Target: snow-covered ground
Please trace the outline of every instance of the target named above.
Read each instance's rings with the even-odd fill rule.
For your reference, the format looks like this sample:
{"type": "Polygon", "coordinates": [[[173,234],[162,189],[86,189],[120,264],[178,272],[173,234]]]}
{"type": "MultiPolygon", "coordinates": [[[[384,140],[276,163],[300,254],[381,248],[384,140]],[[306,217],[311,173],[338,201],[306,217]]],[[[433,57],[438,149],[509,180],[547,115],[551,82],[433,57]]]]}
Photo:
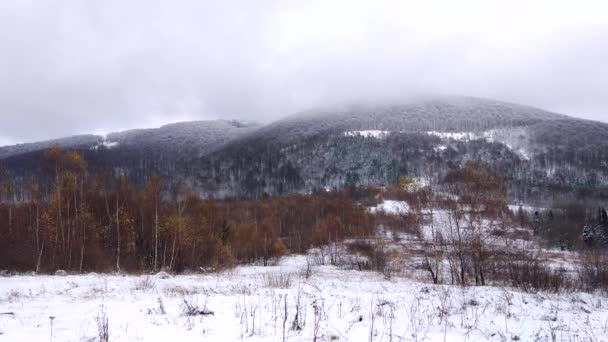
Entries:
{"type": "Polygon", "coordinates": [[[244,266],[220,274],[175,276],[165,280],[141,276],[84,275],[80,276],[17,276],[0,279],[0,341],[50,341],[71,341],[98,341],[98,317],[108,316],[110,341],[283,341],[283,331],[287,341],[313,341],[316,332],[317,340],[367,341],[608,341],[608,300],[605,296],[582,293],[533,294],[495,287],[463,287],[432,285],[410,278],[396,277],[386,280],[378,273],[343,270],[330,266],[315,266],[310,277],[305,278],[306,258],[302,256],[284,258],[276,267],[244,266]],[[213,311],[213,315],[186,316],[182,309],[184,300],[208,311],[213,311]],[[294,324],[298,300],[300,305],[298,323],[294,324]]]}
{"type": "MultiPolygon", "coordinates": [[[[481,139],[490,142],[494,142],[502,144],[515,153],[524,160],[529,160],[531,155],[530,148],[529,135],[526,130],[526,128],[518,127],[512,128],[496,129],[480,132],[449,132],[427,131],[426,134],[438,137],[444,141],[448,141],[452,140],[457,141],[469,141],[481,139]]],[[[447,148],[446,144],[442,144],[435,147],[435,151],[441,151],[447,148]]]]}
{"type": "MultiPolygon", "coordinates": [[[[443,140],[443,143],[434,147],[435,151],[439,152],[448,148],[447,143],[451,141],[458,141],[467,142],[480,139],[490,142],[500,143],[515,153],[521,158],[525,160],[529,160],[531,155],[529,137],[526,128],[518,127],[512,127],[514,128],[495,129],[479,132],[452,132],[430,131],[424,132],[428,135],[435,136],[443,140]]],[[[392,133],[391,131],[379,130],[359,130],[357,131],[347,131],[342,134],[347,137],[360,137],[381,139],[392,133]]],[[[399,131],[394,132],[399,134],[399,131]]]]}
{"type": "Polygon", "coordinates": [[[548,210],[548,208],[535,206],[525,205],[518,205],[514,204],[512,205],[508,205],[509,209],[515,214],[518,213],[520,206],[524,212],[529,214],[538,211],[548,210]]]}
{"type": "Polygon", "coordinates": [[[427,134],[430,135],[436,136],[442,139],[450,139],[460,141],[468,141],[472,140],[479,139],[479,135],[473,132],[444,132],[432,131],[428,131],[427,134]]]}
{"type": "Polygon", "coordinates": [[[97,149],[104,147],[102,148],[111,149],[116,147],[120,144],[117,142],[113,141],[109,141],[104,137],[102,141],[98,142],[95,146],[91,147],[91,150],[99,150],[97,149]]]}
{"type": "MultiPolygon", "coordinates": [[[[388,279],[376,272],[355,270],[323,265],[318,254],[312,256],[291,256],[283,258],[276,266],[265,267],[249,265],[218,273],[173,276],[166,279],[157,276],[83,275],[61,276],[17,276],[0,278],[0,341],[94,341],[98,341],[100,317],[108,318],[109,341],[284,341],[328,341],[608,341],[608,297],[601,293],[566,292],[562,293],[527,293],[517,289],[487,286],[481,287],[465,287],[429,284],[427,271],[416,269],[421,257],[416,255],[403,255],[398,260],[401,267],[388,279]],[[187,315],[186,304],[208,314],[202,315],[187,315]]],[[[422,240],[431,241],[430,231],[440,231],[447,237],[450,217],[446,210],[437,209],[431,212],[422,212],[431,219],[422,228],[422,240]]],[[[369,211],[390,214],[405,214],[413,211],[407,202],[386,199],[369,211]]],[[[418,246],[420,237],[405,235],[387,247],[418,246]]],[[[567,270],[571,268],[570,257],[554,252],[553,264],[567,270]]],[[[521,240],[531,248],[541,248],[532,241],[521,240]]],[[[503,240],[487,239],[489,245],[503,240]]]]}
{"type": "Polygon", "coordinates": [[[344,135],[348,137],[352,137],[361,136],[367,138],[381,138],[386,136],[391,133],[389,131],[377,130],[362,130],[360,131],[350,131],[344,132],[344,135]]]}
{"type": "Polygon", "coordinates": [[[374,207],[369,208],[369,211],[372,213],[382,212],[383,213],[395,215],[407,214],[410,210],[408,203],[404,201],[389,200],[385,200],[374,207]]]}

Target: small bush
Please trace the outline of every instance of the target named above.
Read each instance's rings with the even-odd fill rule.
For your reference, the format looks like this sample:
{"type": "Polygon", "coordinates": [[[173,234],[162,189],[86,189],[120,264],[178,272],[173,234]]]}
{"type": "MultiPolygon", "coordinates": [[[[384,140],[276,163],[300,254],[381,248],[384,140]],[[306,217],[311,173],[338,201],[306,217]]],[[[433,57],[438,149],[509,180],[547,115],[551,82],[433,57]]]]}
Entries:
{"type": "Polygon", "coordinates": [[[368,256],[372,254],[374,249],[372,245],[369,241],[363,240],[357,240],[350,242],[347,244],[347,248],[350,253],[359,254],[365,255],[368,256]]]}
{"type": "Polygon", "coordinates": [[[562,270],[552,268],[546,261],[541,259],[538,255],[534,255],[528,252],[522,251],[515,254],[503,255],[504,259],[497,262],[494,268],[494,273],[495,279],[504,283],[507,285],[523,289],[525,291],[535,291],[540,290],[554,292],[558,292],[562,290],[571,290],[576,288],[576,282],[562,270]]]}
{"type": "Polygon", "coordinates": [[[269,274],[264,275],[264,283],[265,287],[272,288],[281,288],[283,289],[290,288],[292,283],[290,275],[285,273],[275,273],[269,274]]]}
{"type": "Polygon", "coordinates": [[[146,276],[134,281],[134,284],[133,289],[136,290],[148,290],[154,288],[155,286],[156,279],[154,277],[150,276],[146,276]]]}
{"type": "Polygon", "coordinates": [[[180,306],[181,312],[183,316],[195,316],[200,315],[204,316],[209,315],[214,315],[214,312],[207,309],[206,304],[206,302],[202,309],[198,307],[199,306],[195,304],[191,301],[189,301],[185,298],[184,298],[182,303],[180,306]]]}
{"type": "Polygon", "coordinates": [[[352,253],[364,255],[365,259],[365,263],[357,265],[360,270],[370,268],[383,274],[388,280],[396,270],[391,260],[391,254],[387,247],[386,243],[380,239],[371,242],[361,240],[352,242],[347,245],[348,250],[352,253]]]}
{"type": "Polygon", "coordinates": [[[307,256],[306,261],[306,265],[303,266],[300,272],[300,274],[304,279],[308,279],[312,276],[315,271],[314,261],[312,257],[311,256],[307,256]]]}
{"type": "Polygon", "coordinates": [[[608,290],[608,253],[598,250],[589,250],[581,253],[581,264],[578,269],[578,276],[581,283],[585,289],[590,290],[601,289],[608,290]]]}
{"type": "Polygon", "coordinates": [[[98,329],[98,337],[100,342],[108,342],[109,340],[109,320],[104,306],[101,306],[99,315],[96,318],[97,325],[98,329]]]}

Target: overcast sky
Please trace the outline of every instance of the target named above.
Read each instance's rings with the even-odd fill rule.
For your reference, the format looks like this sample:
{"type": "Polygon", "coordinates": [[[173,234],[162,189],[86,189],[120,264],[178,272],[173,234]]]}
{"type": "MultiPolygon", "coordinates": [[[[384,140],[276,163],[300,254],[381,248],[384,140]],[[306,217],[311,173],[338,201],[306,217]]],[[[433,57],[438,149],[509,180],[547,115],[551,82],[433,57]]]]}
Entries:
{"type": "Polygon", "coordinates": [[[316,106],[365,100],[386,101],[422,94],[447,94],[479,96],[527,104],[589,119],[608,121],[608,6],[605,1],[415,1],[331,1],[257,1],[51,0],[4,0],[0,2],[0,145],[90,132],[101,133],[136,127],[152,127],[170,122],[194,119],[237,118],[263,122],[316,106]]]}

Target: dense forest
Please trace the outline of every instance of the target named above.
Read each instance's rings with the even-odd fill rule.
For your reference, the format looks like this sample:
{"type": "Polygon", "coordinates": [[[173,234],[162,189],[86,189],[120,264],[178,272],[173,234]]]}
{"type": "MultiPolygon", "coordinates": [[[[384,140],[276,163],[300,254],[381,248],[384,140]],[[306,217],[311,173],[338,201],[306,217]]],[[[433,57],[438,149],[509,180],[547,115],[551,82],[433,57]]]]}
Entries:
{"type": "Polygon", "coordinates": [[[293,194],[261,200],[230,200],[223,201],[204,199],[184,186],[175,191],[166,189],[163,179],[154,176],[140,186],[132,185],[127,177],[98,172],[93,176],[88,173],[86,160],[77,152],[65,152],[56,147],[46,151],[44,160],[54,171],[54,179],[48,188],[30,180],[25,189],[18,189],[8,177],[1,178],[0,221],[0,268],[24,271],[48,272],[60,269],[71,271],[137,271],[167,269],[176,271],[220,268],[242,262],[256,262],[267,264],[288,252],[302,252],[311,247],[350,237],[369,235],[374,231],[371,219],[363,207],[355,205],[347,191],[304,195],[293,194]],[[20,200],[16,200],[16,192],[21,194],[20,200]]]}
{"type": "MultiPolygon", "coordinates": [[[[453,271],[453,284],[466,273],[473,273],[477,282],[484,282],[475,266],[490,247],[482,244],[484,234],[502,235],[514,226],[527,227],[548,246],[565,250],[596,248],[604,249],[608,241],[608,218],[600,203],[564,199],[553,203],[550,207],[512,212],[507,207],[511,179],[508,175],[480,160],[467,162],[462,166],[451,162],[438,182],[442,187],[419,186],[413,177],[400,176],[386,188],[360,187],[353,183],[343,189],[321,190],[306,194],[289,194],[253,199],[219,199],[205,198],[185,185],[170,186],[160,177],[151,177],[141,184],[132,184],[127,176],[105,172],[89,173],[87,160],[79,153],[54,147],[45,152],[40,163],[51,169],[54,176],[51,182],[16,183],[5,173],[0,173],[0,269],[19,271],[52,272],[59,269],[75,272],[99,271],[138,272],[169,270],[176,272],[220,269],[242,263],[271,264],[286,253],[304,253],[313,247],[334,246],[347,240],[358,241],[374,240],[379,228],[422,238],[422,226],[435,209],[447,212],[450,218],[449,227],[466,228],[466,243],[455,237],[438,237],[428,247],[455,265],[460,264],[451,257],[467,254],[467,262],[461,261],[462,276],[453,271]],[[384,198],[406,201],[413,208],[409,213],[396,216],[371,213],[369,209],[384,198]]],[[[364,253],[372,258],[374,267],[381,271],[387,266],[378,258],[385,253],[376,246],[360,246],[364,253]]],[[[503,251],[493,251],[494,263],[505,262],[503,251]]]]}
{"type": "MultiPolygon", "coordinates": [[[[595,202],[608,200],[608,124],[582,120],[529,107],[486,99],[459,97],[429,99],[394,105],[364,105],[312,110],[263,125],[248,124],[236,121],[202,121],[172,124],[153,129],[144,129],[113,133],[103,136],[81,136],[36,143],[0,147],[0,161],[17,189],[25,189],[33,179],[46,191],[56,179],[55,171],[49,163],[42,163],[46,151],[55,144],[67,150],[77,151],[87,160],[89,177],[105,172],[126,177],[133,186],[142,188],[151,177],[162,177],[165,191],[176,192],[185,185],[205,198],[252,199],[297,193],[301,194],[357,186],[382,186],[395,183],[401,175],[424,179],[435,186],[442,186],[451,164],[462,165],[472,160],[481,160],[499,169],[511,179],[507,192],[508,202],[548,206],[558,197],[569,200],[595,202]],[[356,133],[373,129],[383,134],[375,137],[356,133]]],[[[18,192],[16,198],[27,197],[26,193],[18,192]]]]}

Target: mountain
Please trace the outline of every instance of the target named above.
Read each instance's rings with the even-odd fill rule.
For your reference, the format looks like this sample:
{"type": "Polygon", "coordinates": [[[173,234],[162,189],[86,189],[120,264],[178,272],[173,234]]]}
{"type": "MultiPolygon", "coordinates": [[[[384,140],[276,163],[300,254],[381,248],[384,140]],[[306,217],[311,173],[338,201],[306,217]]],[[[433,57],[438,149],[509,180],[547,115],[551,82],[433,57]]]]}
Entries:
{"type": "Polygon", "coordinates": [[[394,132],[459,131],[482,130],[500,127],[509,127],[527,125],[549,120],[567,119],[567,116],[548,112],[535,108],[491,100],[468,97],[444,97],[424,97],[414,102],[401,104],[359,105],[346,106],[341,108],[332,108],[312,110],[296,114],[268,125],[256,131],[255,135],[261,138],[273,139],[280,142],[286,142],[292,139],[299,139],[325,132],[341,132],[349,130],[386,130],[394,132]]]}
{"type": "Polygon", "coordinates": [[[49,166],[42,162],[44,150],[55,144],[83,152],[92,172],[107,170],[128,176],[140,183],[154,175],[163,176],[171,188],[183,182],[206,196],[223,197],[259,197],[292,192],[308,192],[354,185],[380,186],[396,182],[400,176],[411,176],[440,187],[451,167],[473,159],[481,159],[501,169],[511,179],[509,193],[512,201],[547,201],[557,197],[608,198],[608,124],[579,119],[531,107],[491,100],[467,97],[427,97],[399,104],[356,105],[312,110],[292,115],[266,125],[245,124],[234,121],[206,121],[172,124],[156,129],[136,130],[109,134],[105,137],[81,136],[47,142],[0,148],[0,161],[15,179],[22,181],[33,175],[50,174],[49,166]]]}
{"type": "Polygon", "coordinates": [[[85,149],[94,146],[104,139],[103,137],[96,135],[79,135],[75,136],[38,142],[14,145],[10,146],[4,146],[0,147],[0,160],[15,156],[37,151],[48,149],[56,145],[66,148],[75,149],[85,149]]]}
{"type": "Polygon", "coordinates": [[[256,124],[244,123],[238,121],[219,120],[215,121],[203,121],[183,122],[165,125],[159,128],[130,130],[112,133],[105,136],[95,135],[81,135],[39,142],[0,147],[0,159],[5,159],[9,157],[48,149],[56,145],[66,149],[82,150],[93,149],[111,149],[119,146],[126,149],[145,150],[153,150],[167,152],[184,151],[182,150],[195,151],[200,156],[205,154],[224,143],[256,127],[256,124]]]}
{"type": "Polygon", "coordinates": [[[105,139],[105,144],[112,146],[121,146],[129,149],[155,151],[166,153],[187,153],[199,157],[213,151],[223,144],[240,136],[254,129],[258,125],[236,121],[218,120],[216,121],[205,121],[183,122],[166,125],[156,129],[150,129],[132,130],[108,134],[105,139]]]}
{"type": "Polygon", "coordinates": [[[141,181],[155,174],[166,174],[172,171],[172,166],[180,159],[194,159],[201,158],[228,142],[256,128],[257,124],[243,122],[232,120],[217,120],[215,121],[199,121],[175,123],[152,129],[140,129],[111,133],[105,136],[95,135],[84,135],[33,143],[0,147],[0,162],[17,181],[26,181],[30,177],[38,177],[47,178],[52,171],[45,161],[45,152],[53,146],[58,146],[66,150],[74,150],[82,153],[89,164],[89,169],[94,172],[103,171],[111,171],[115,173],[124,174],[141,181]]]}

